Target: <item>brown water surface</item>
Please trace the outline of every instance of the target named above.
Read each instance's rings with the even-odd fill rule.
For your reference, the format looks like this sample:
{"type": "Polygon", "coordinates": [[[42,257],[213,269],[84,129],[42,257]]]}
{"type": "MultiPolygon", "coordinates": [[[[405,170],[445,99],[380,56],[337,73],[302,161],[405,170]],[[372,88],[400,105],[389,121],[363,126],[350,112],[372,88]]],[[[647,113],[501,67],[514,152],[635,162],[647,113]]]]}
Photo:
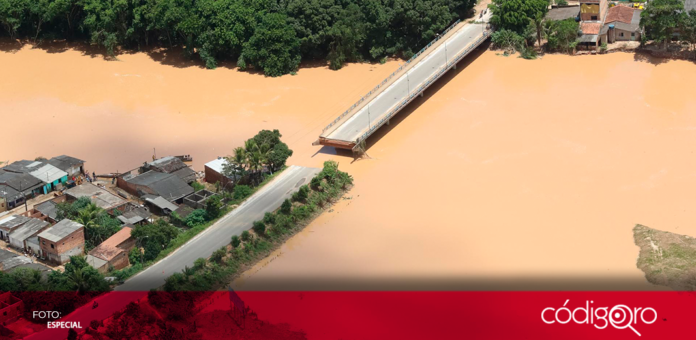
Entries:
{"type": "Polygon", "coordinates": [[[329,149],[310,146],[324,125],[393,70],[398,62],[381,65],[351,65],[335,73],[324,67],[302,68],[298,75],[270,78],[223,68],[215,70],[164,65],[141,53],[120,56],[118,61],[107,61],[72,50],[54,54],[26,47],[15,53],[0,52],[0,108],[3,142],[0,159],[8,161],[67,153],[86,160],[89,171],[103,172],[130,169],[157,154],[192,154],[197,171],[209,159],[226,154],[260,129],[279,128],[295,153],[291,164],[318,166],[326,159],[335,159],[356,178],[351,200],[343,200],[236,283],[243,288],[266,282],[297,278],[373,279],[402,278],[517,278],[552,277],[621,278],[644,284],[643,274],[635,267],[639,248],[633,244],[631,228],[637,223],[682,234],[696,235],[696,97],[696,65],[681,60],[655,64],[626,53],[580,57],[550,55],[534,62],[485,52],[429,89],[426,97],[415,102],[379,136],[370,140],[369,159],[356,162],[329,149]]]}

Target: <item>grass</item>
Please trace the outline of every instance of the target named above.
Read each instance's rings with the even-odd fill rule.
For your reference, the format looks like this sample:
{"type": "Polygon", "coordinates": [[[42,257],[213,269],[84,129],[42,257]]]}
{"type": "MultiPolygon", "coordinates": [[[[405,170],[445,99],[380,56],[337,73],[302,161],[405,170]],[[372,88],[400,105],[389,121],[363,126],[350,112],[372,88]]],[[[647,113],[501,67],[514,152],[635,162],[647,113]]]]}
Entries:
{"type": "Polygon", "coordinates": [[[642,225],[637,225],[634,229],[634,241],[641,248],[636,266],[644,272],[648,281],[654,284],[669,287],[676,290],[696,290],[696,238],[652,229],[642,225]]]}
{"type": "Polygon", "coordinates": [[[171,241],[168,247],[162,250],[156,258],[143,264],[138,264],[125,268],[121,270],[109,273],[108,276],[116,276],[121,280],[125,280],[131,277],[166,257],[200,233],[215,223],[234,209],[233,206],[238,205],[242,203],[275,178],[288,167],[284,166],[273,174],[268,176],[257,186],[253,187],[250,195],[242,199],[230,200],[222,209],[219,217],[202,224],[189,229],[181,233],[171,241]]]}

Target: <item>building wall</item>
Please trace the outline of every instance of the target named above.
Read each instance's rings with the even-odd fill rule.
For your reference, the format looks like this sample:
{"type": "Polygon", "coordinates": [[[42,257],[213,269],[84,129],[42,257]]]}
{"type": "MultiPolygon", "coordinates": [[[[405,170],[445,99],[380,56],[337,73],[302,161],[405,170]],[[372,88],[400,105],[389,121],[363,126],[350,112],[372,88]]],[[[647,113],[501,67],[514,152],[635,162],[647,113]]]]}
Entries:
{"type": "Polygon", "coordinates": [[[9,292],[0,293],[0,302],[2,302],[2,305],[7,304],[8,306],[0,309],[0,322],[2,325],[6,325],[13,321],[17,318],[20,317],[23,312],[24,306],[23,302],[15,297],[9,292]]]}
{"type": "Polygon", "coordinates": [[[84,252],[84,228],[80,228],[59,241],[54,243],[39,237],[42,252],[46,258],[47,258],[51,261],[61,264],[68,262],[70,260],[70,256],[82,255],[84,252]],[[55,246],[52,249],[51,245],[55,246]]]}
{"type": "MultiPolygon", "coordinates": [[[[220,182],[221,186],[221,187],[225,187],[231,180],[225,176],[210,168],[206,166],[205,167],[204,171],[205,177],[205,181],[212,184],[219,182],[220,182]]],[[[233,186],[229,185],[225,188],[231,191],[232,187],[233,186]]]]}
{"type": "Polygon", "coordinates": [[[32,252],[40,256],[43,256],[41,248],[40,243],[35,243],[28,241],[33,238],[30,238],[25,241],[25,243],[26,247],[32,252]]]}
{"type": "Polygon", "coordinates": [[[4,198],[0,197],[0,212],[3,212],[7,210],[7,203],[4,198]]]}
{"type": "Polygon", "coordinates": [[[599,3],[585,3],[581,2],[581,10],[580,17],[582,21],[602,21],[606,15],[608,8],[608,0],[600,0],[599,3]]]}
{"type": "Polygon", "coordinates": [[[120,253],[116,256],[110,261],[109,260],[108,264],[105,269],[108,271],[109,268],[112,267],[116,270],[119,270],[124,268],[128,266],[129,264],[129,260],[128,255],[125,251],[120,253]]]}
{"type": "Polygon", "coordinates": [[[609,41],[613,42],[616,41],[640,41],[640,33],[636,32],[634,32],[635,36],[631,36],[632,32],[618,29],[614,29],[609,31],[608,35],[609,37],[609,41]],[[623,36],[620,35],[623,33],[623,36]]]}

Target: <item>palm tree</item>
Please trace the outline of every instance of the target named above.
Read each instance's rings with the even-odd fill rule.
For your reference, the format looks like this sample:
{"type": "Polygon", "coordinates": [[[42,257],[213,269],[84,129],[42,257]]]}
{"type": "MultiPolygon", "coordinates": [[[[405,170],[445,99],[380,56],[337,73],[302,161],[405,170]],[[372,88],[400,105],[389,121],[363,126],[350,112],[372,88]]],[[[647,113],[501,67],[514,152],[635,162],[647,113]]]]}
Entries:
{"type": "Polygon", "coordinates": [[[75,268],[72,272],[68,274],[68,281],[71,282],[74,288],[78,293],[82,293],[86,291],[89,287],[89,286],[83,273],[81,268],[75,268]]]}

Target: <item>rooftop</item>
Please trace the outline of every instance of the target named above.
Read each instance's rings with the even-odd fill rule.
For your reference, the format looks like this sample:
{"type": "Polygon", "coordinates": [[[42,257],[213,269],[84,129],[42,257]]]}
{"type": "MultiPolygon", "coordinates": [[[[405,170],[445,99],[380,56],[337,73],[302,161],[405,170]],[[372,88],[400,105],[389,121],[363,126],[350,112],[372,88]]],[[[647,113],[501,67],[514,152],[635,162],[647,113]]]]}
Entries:
{"type": "Polygon", "coordinates": [[[83,225],[79,223],[72,221],[68,219],[63,219],[52,227],[44,231],[37,236],[53,242],[57,242],[61,240],[70,234],[83,227],[83,225]]]}
{"type": "Polygon", "coordinates": [[[687,12],[693,9],[696,9],[696,0],[685,0],[685,3],[684,8],[687,12]]]}
{"type": "Polygon", "coordinates": [[[169,173],[179,170],[183,168],[189,168],[182,160],[177,157],[172,156],[168,156],[153,161],[146,164],[146,168],[160,172],[169,173]]]}
{"type": "Polygon", "coordinates": [[[546,16],[546,20],[563,20],[571,18],[575,18],[579,16],[580,12],[580,6],[569,6],[567,7],[559,7],[550,9],[546,16]]]}
{"type": "Polygon", "coordinates": [[[89,197],[94,204],[103,209],[108,210],[115,208],[127,203],[127,201],[116,195],[91,183],[85,183],[69,189],[65,191],[65,194],[74,198],[89,197]]]}
{"type": "Polygon", "coordinates": [[[163,210],[167,209],[171,211],[175,211],[178,207],[178,206],[161,197],[161,196],[150,195],[146,195],[142,197],[144,198],[143,199],[148,202],[163,210]]]}
{"type": "Polygon", "coordinates": [[[41,186],[43,182],[32,176],[26,173],[19,173],[7,171],[4,171],[5,168],[0,169],[0,183],[5,184],[10,187],[17,191],[27,191],[36,187],[41,186]]]}
{"type": "Polygon", "coordinates": [[[18,191],[7,185],[1,184],[0,185],[0,199],[1,199],[9,201],[13,201],[22,196],[18,191]]]}
{"type": "Polygon", "coordinates": [[[88,253],[91,255],[107,261],[109,261],[125,250],[117,247],[129,238],[130,238],[132,229],[128,227],[123,227],[121,230],[113,235],[91,251],[88,253]]]}
{"type": "Polygon", "coordinates": [[[36,170],[30,172],[31,175],[45,183],[51,183],[56,181],[62,178],[67,176],[66,172],[55,167],[49,164],[44,164],[42,163],[36,167],[36,170]]]}
{"type": "Polygon", "coordinates": [[[10,233],[10,238],[19,240],[23,242],[23,241],[39,232],[50,225],[50,223],[38,219],[32,218],[31,219],[15,230],[10,233]]]}
{"type": "Polygon", "coordinates": [[[597,22],[582,22],[580,25],[580,29],[584,35],[595,35],[599,34],[601,28],[601,24],[597,22]]]}
{"type": "Polygon", "coordinates": [[[150,194],[155,194],[163,197],[170,201],[174,201],[187,195],[192,193],[195,190],[183,180],[174,174],[170,174],[153,171],[150,171],[126,180],[127,182],[138,185],[147,187],[151,190],[150,194]]]}
{"type": "Polygon", "coordinates": [[[135,224],[145,220],[149,218],[152,214],[145,208],[136,206],[127,210],[117,217],[119,220],[125,224],[135,224]]]}
{"type": "Polygon", "coordinates": [[[57,214],[57,205],[58,204],[53,201],[50,200],[43,202],[34,206],[34,209],[40,212],[44,215],[49,217],[53,219],[55,219],[57,214]]]}
{"type": "Polygon", "coordinates": [[[17,254],[4,249],[0,249],[0,263],[4,262],[4,261],[14,257],[19,256],[17,254]]]}
{"type": "Polygon", "coordinates": [[[56,156],[46,162],[64,171],[66,171],[72,167],[77,166],[83,165],[85,162],[82,160],[70,156],[64,155],[56,156]]]}
{"type": "Polygon", "coordinates": [[[227,162],[226,158],[220,157],[216,159],[205,164],[205,166],[217,172],[222,174],[223,172],[223,167],[227,162]]]}
{"type": "Polygon", "coordinates": [[[626,6],[616,6],[609,8],[605,21],[605,25],[612,22],[621,22],[629,24],[633,22],[635,14],[637,14],[637,21],[640,21],[640,11],[626,6]]]}
{"type": "Polygon", "coordinates": [[[106,264],[108,262],[105,260],[92,255],[88,254],[85,259],[88,265],[89,265],[96,269],[100,268],[106,264]]]}
{"type": "Polygon", "coordinates": [[[37,169],[41,165],[45,163],[39,161],[23,160],[19,160],[21,161],[16,161],[4,167],[3,169],[10,172],[21,173],[28,173],[37,169]]]}
{"type": "Polygon", "coordinates": [[[0,228],[7,229],[5,230],[10,230],[18,227],[29,221],[30,219],[31,218],[19,215],[12,215],[0,220],[0,228]]]}

